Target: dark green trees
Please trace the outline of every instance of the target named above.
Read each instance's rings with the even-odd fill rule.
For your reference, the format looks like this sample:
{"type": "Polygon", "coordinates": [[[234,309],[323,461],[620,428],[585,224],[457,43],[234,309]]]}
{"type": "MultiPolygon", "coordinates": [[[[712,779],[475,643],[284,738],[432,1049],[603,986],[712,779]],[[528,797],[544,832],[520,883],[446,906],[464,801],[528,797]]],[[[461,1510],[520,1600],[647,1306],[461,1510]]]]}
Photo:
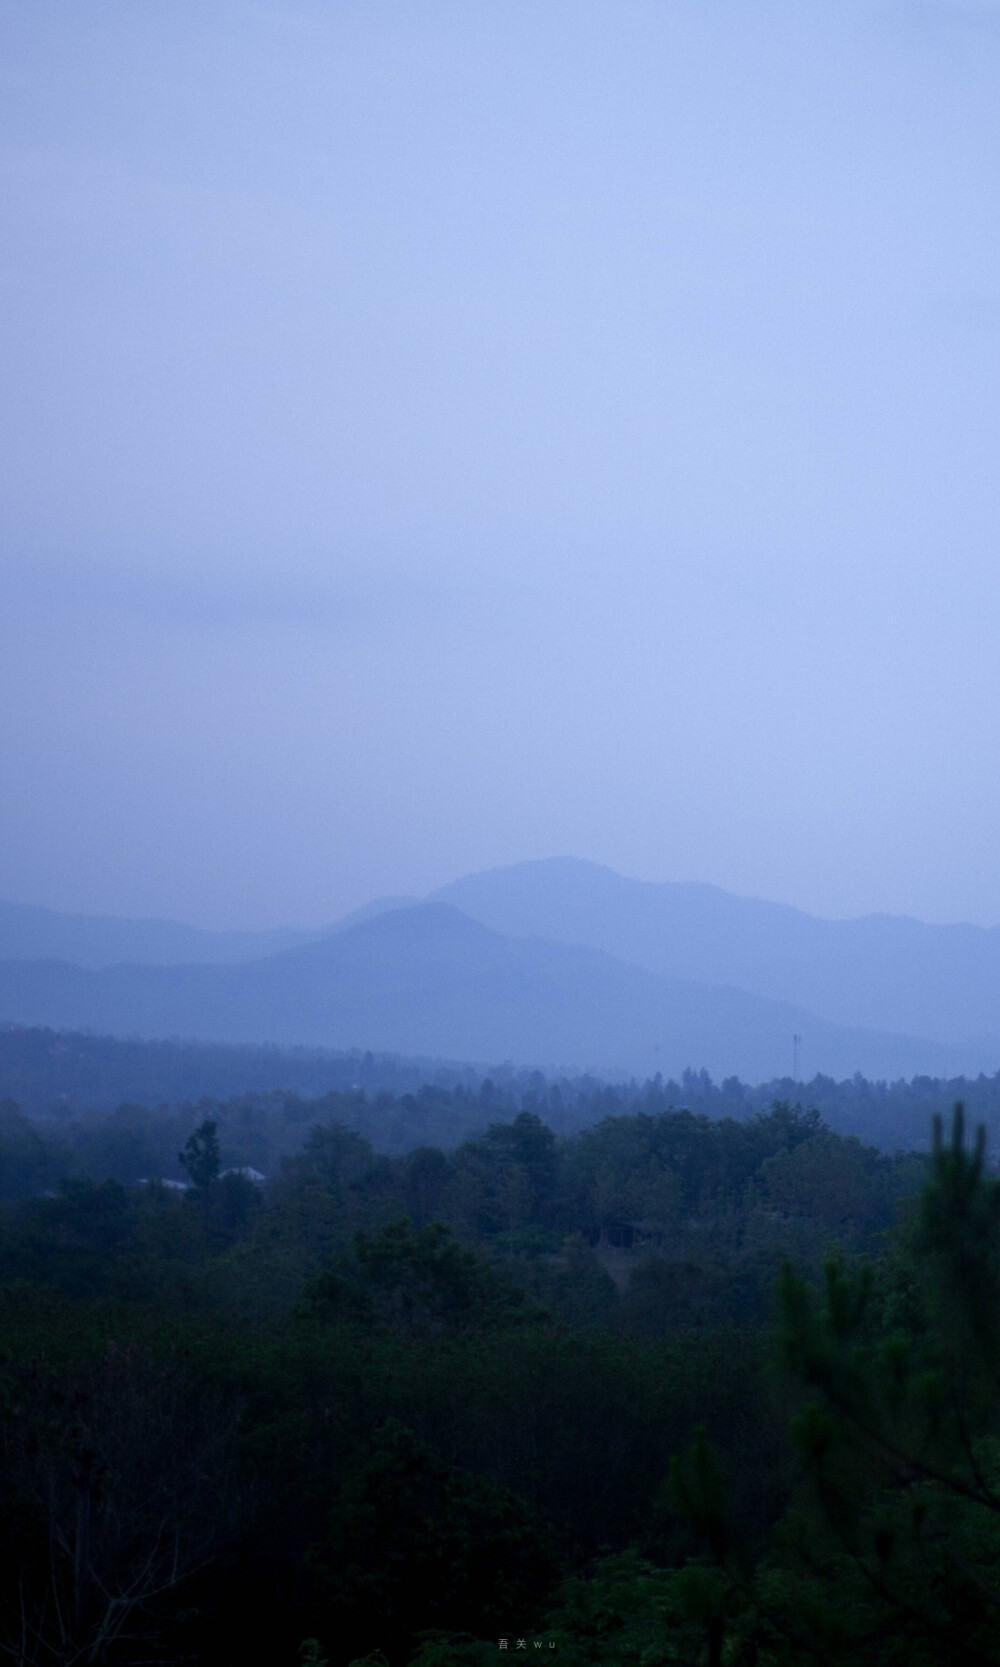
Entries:
{"type": "Polygon", "coordinates": [[[878,1269],[828,1263],[824,1301],[817,1303],[801,1276],[787,1268],[781,1290],[785,1357],[809,1394],[793,1428],[805,1467],[806,1486],[784,1536],[783,1574],[774,1569],[764,1584],[781,1614],[786,1649],[797,1639],[797,1658],[860,1664],[1000,1662],[1000,1181],[986,1173],[984,1132],[969,1148],[961,1106],[956,1106],[949,1140],[935,1120],[931,1176],[889,1260],[878,1269]]]}
{"type": "Polygon", "coordinates": [[[0,1290],[0,1329],[5,1345],[0,1371],[0,1654],[18,1667],[67,1667],[154,1659],[166,1626],[176,1623],[178,1595],[213,1558],[235,1518],[238,1489],[231,1488],[233,1438],[239,1421],[235,1399],[202,1380],[164,1337],[144,1341],[107,1333],[104,1314],[26,1285],[0,1290]]]}
{"type": "Polygon", "coordinates": [[[206,1119],[188,1139],[182,1152],[178,1153],[178,1162],[188,1173],[192,1187],[199,1193],[206,1193],[219,1177],[221,1162],[216,1122],[206,1119]]]}
{"type": "Polygon", "coordinates": [[[327,1307],[333,1317],[360,1317],[408,1336],[448,1329],[502,1325],[534,1320],[535,1312],[526,1306],[523,1294],[469,1249],[455,1242],[447,1228],[438,1222],[414,1232],[406,1219],[390,1223],[378,1233],[355,1232],[353,1258],[342,1260],[342,1271],[328,1270],[307,1287],[306,1301],[318,1315],[327,1307]]]}

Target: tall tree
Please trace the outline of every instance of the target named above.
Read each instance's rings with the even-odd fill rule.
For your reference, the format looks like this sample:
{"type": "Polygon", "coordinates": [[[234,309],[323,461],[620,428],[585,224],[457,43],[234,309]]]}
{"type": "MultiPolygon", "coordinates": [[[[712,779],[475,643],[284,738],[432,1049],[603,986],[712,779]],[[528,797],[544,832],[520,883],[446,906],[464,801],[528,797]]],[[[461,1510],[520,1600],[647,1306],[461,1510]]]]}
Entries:
{"type": "Polygon", "coordinates": [[[783,1591],[784,1614],[805,1655],[837,1662],[931,1664],[1000,1661],[1000,1180],[987,1173],[985,1131],[968,1144],[962,1105],[955,1106],[949,1139],[935,1119],[931,1175],[886,1274],[832,1260],[827,1264],[824,1299],[818,1302],[800,1274],[784,1270],[782,1306],[785,1358],[810,1394],[794,1428],[809,1486],[785,1533],[795,1575],[783,1591]]]}

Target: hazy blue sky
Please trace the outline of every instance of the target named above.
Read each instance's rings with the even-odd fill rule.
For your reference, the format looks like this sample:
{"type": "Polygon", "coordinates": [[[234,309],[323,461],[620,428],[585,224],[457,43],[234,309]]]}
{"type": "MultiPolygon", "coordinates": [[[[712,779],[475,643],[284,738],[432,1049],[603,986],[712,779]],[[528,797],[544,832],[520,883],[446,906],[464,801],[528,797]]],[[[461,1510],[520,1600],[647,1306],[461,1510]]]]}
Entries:
{"type": "Polygon", "coordinates": [[[647,879],[702,879],[836,915],[881,909],[1000,922],[1000,0],[565,0],[320,0],[310,3],[5,0],[0,17],[3,580],[0,895],[72,909],[171,915],[208,924],[320,923],[381,891],[424,891],[470,869],[566,851],[647,879]]]}

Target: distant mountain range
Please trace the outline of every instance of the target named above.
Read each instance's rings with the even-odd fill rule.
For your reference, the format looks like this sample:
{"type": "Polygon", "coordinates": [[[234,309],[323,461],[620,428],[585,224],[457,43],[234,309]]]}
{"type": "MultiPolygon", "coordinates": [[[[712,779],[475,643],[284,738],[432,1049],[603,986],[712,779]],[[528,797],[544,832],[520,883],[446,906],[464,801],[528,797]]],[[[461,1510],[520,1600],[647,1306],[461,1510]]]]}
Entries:
{"type": "Polygon", "coordinates": [[[990,1038],[996,1070],[1000,1063],[1000,930],[966,925],[929,925],[910,918],[876,914],[850,920],[825,920],[788,906],[733,895],[709,885],[634,881],[591,863],[563,858],[522,864],[468,876],[434,894],[494,930],[511,936],[532,935],[594,948],[655,973],[711,985],[731,985],[767,999],[794,1003],[839,1025],[903,1033],[963,1046],[972,1038],[990,1038]]]}
{"type": "Polygon", "coordinates": [[[973,927],[939,927],[883,916],[837,923],[703,886],[633,882],[596,865],[563,858],[468,876],[422,903],[396,898],[377,901],[325,932],[211,934],[167,923],[99,920],[0,906],[0,1020],[126,1035],[352,1048],[571,1069],[677,1076],[687,1067],[762,1082],[791,1072],[794,1035],[801,1036],[800,1074],[882,1077],[993,1072],[1000,1063],[1000,934],[973,927]]]}
{"type": "Polygon", "coordinates": [[[101,968],[125,962],[154,966],[203,963],[235,964],[263,957],[325,936],[324,931],[294,930],[216,932],[158,919],[128,919],[60,913],[46,908],[0,901],[0,960],[61,960],[80,967],[101,968]]]}

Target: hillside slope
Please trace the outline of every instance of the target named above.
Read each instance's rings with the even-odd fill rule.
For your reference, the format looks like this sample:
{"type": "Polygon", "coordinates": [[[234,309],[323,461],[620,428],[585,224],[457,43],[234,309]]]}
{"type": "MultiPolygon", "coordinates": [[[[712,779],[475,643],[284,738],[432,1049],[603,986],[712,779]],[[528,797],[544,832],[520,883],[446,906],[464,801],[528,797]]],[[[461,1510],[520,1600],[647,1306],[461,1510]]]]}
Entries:
{"type": "Polygon", "coordinates": [[[795,1032],[806,1037],[803,1067],[843,1078],[858,1070],[874,1078],[980,1069],[982,1061],[918,1039],[839,1028],[791,1004],[768,1001],[733,988],[713,987],[657,975],[594,950],[528,938],[506,938],[439,902],[391,911],[339,931],[318,942],[239,966],[117,967],[90,971],[54,961],[0,964],[0,1020],[145,1037],[184,1036],[216,1041],[311,1045],[535,1065],[677,1075],[688,1066],[756,1082],[788,1073],[795,1032]]]}
{"type": "Polygon", "coordinates": [[[996,1068],[1000,1060],[1000,930],[966,925],[931,925],[903,917],[872,915],[853,920],[826,920],[783,905],[733,895],[709,885],[641,882],[620,876],[607,868],[568,857],[515,865],[464,877],[434,894],[495,931],[584,945],[661,975],[711,984],[732,985],[765,998],[797,1004],[836,1024],[929,1037],[944,1043],[964,1043],[970,1038],[991,1038],[977,1049],[996,1068]]]}
{"type": "Polygon", "coordinates": [[[175,922],[156,919],[136,919],[63,913],[42,907],[0,901],[0,961],[58,960],[89,968],[107,967],[123,962],[151,965],[172,965],[188,963],[235,964],[273,954],[320,937],[322,933],[291,928],[268,931],[211,931],[175,922]]]}

